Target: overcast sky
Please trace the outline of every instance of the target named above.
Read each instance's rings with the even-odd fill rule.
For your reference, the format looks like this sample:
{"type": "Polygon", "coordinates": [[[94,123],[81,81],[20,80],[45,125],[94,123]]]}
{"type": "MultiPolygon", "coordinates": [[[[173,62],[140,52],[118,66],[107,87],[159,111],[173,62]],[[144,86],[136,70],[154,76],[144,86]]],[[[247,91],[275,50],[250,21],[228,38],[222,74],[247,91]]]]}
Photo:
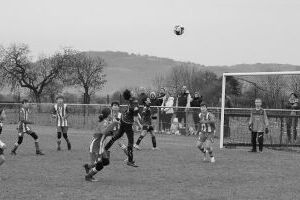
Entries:
{"type": "Polygon", "coordinates": [[[300,66],[300,0],[295,0],[0,0],[1,11],[0,16],[0,44],[5,45],[16,42],[28,43],[34,55],[42,54],[51,54],[62,47],[68,46],[83,50],[106,51],[104,50],[122,51],[170,58],[183,61],[190,61],[207,65],[229,65],[243,63],[271,62],[296,64],[300,66]],[[184,35],[179,37],[172,32],[175,24],[182,24],[186,30],[184,35]]]}

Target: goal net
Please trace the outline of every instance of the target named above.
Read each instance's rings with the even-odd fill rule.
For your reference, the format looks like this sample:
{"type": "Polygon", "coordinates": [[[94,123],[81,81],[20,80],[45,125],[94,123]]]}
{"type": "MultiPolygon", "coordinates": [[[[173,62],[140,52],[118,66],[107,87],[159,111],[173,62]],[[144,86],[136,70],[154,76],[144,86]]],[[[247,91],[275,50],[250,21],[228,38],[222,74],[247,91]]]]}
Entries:
{"type": "Polygon", "coordinates": [[[294,71],[290,72],[264,72],[242,73],[224,73],[223,76],[222,86],[221,109],[220,132],[220,148],[226,147],[245,146],[251,146],[251,133],[249,127],[250,111],[255,108],[255,99],[258,98],[262,100],[262,108],[265,109],[268,117],[269,125],[269,134],[264,134],[264,145],[272,147],[300,147],[300,139],[296,132],[299,132],[300,102],[298,102],[298,95],[300,95],[300,71],[294,71]]]}

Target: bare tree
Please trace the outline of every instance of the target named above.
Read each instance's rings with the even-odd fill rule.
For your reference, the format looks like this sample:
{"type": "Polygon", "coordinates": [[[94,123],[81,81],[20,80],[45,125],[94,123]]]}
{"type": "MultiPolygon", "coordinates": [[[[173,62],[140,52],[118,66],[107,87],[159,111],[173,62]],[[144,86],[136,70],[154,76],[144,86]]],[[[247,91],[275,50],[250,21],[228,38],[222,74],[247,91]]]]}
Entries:
{"type": "Polygon", "coordinates": [[[165,86],[165,76],[162,74],[156,74],[152,82],[155,90],[159,91],[160,88],[164,86],[165,86]]]}
{"type": "Polygon", "coordinates": [[[286,85],[285,81],[283,77],[284,76],[276,75],[267,75],[269,76],[265,76],[261,77],[260,81],[258,81],[258,85],[262,88],[264,88],[265,92],[262,93],[263,98],[268,107],[275,108],[280,108],[281,106],[281,102],[285,95],[286,85]]]}
{"type": "Polygon", "coordinates": [[[68,85],[73,85],[82,87],[84,92],[83,95],[83,103],[85,104],[89,104],[91,95],[95,93],[95,91],[101,89],[106,82],[105,76],[106,76],[103,71],[103,69],[105,65],[105,63],[103,59],[98,57],[92,57],[84,53],[74,51],[72,60],[69,64],[68,75],[65,79],[66,83],[70,84],[68,85]]]}
{"type": "Polygon", "coordinates": [[[45,58],[41,58],[36,62],[32,62],[29,56],[30,51],[28,45],[24,44],[14,44],[7,48],[3,48],[1,54],[0,69],[4,76],[6,81],[13,87],[19,86],[25,88],[29,89],[34,96],[36,102],[39,103],[41,102],[41,97],[45,88],[49,85],[53,83],[53,81],[61,76],[64,71],[65,67],[66,59],[65,53],[58,53],[51,57],[45,58]]]}

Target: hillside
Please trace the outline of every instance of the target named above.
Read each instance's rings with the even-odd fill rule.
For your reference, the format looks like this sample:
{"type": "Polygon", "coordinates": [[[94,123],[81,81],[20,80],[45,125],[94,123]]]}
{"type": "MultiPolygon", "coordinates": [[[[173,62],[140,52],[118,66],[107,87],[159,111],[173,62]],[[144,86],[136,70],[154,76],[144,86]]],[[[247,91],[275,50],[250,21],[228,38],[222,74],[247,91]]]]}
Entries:
{"type": "Polygon", "coordinates": [[[156,74],[166,74],[174,66],[182,64],[188,64],[195,67],[199,68],[201,70],[208,70],[213,72],[220,76],[225,72],[244,72],[267,71],[291,71],[300,70],[300,66],[291,65],[287,64],[274,64],[270,63],[266,64],[261,63],[253,64],[242,64],[231,66],[206,66],[198,64],[181,62],[166,58],[161,58],[152,56],[142,55],[130,54],[123,52],[115,52],[107,51],[105,52],[87,52],[93,56],[98,56],[103,58],[107,64],[105,68],[105,73],[107,74],[107,78],[108,82],[101,93],[108,94],[106,93],[111,93],[119,88],[123,88],[127,86],[144,86],[146,87],[151,85],[156,74]]]}

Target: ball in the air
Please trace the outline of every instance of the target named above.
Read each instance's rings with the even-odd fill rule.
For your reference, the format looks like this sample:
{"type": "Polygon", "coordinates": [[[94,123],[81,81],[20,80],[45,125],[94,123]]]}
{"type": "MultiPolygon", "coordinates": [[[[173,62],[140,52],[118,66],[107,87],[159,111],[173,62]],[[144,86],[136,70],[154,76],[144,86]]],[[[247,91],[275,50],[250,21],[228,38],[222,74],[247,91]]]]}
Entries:
{"type": "Polygon", "coordinates": [[[174,33],[177,35],[182,35],[184,32],[184,27],[180,25],[176,25],[174,28],[174,33]]]}

